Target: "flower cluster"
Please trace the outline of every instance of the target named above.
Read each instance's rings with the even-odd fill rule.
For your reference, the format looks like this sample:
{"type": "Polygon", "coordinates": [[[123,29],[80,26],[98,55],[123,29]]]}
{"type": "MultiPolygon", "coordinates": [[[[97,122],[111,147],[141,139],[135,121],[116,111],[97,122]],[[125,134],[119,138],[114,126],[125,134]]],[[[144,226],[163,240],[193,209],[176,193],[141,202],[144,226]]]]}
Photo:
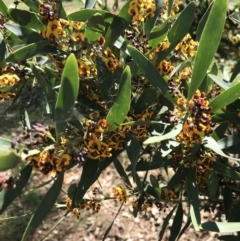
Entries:
{"type": "Polygon", "coordinates": [[[129,6],[128,13],[133,17],[132,21],[136,24],[138,25],[142,22],[143,22],[148,18],[152,18],[156,9],[156,5],[155,5],[154,1],[150,0],[132,0],[129,6]]]}
{"type": "Polygon", "coordinates": [[[126,191],[127,190],[121,187],[116,187],[114,191],[114,195],[116,198],[118,200],[124,203],[126,203],[128,198],[128,196],[126,191]]]}
{"type": "Polygon", "coordinates": [[[18,75],[10,73],[6,73],[8,74],[4,74],[0,76],[0,88],[2,88],[6,86],[12,86],[18,83],[19,81],[20,83],[20,77],[19,79],[18,75]]]}
{"type": "Polygon", "coordinates": [[[83,209],[92,210],[95,212],[99,212],[100,208],[101,208],[101,204],[98,202],[97,202],[92,198],[84,203],[78,205],[78,207],[72,207],[72,200],[69,198],[66,199],[66,204],[68,211],[72,213],[73,215],[79,219],[80,217],[81,212],[83,209]]]}

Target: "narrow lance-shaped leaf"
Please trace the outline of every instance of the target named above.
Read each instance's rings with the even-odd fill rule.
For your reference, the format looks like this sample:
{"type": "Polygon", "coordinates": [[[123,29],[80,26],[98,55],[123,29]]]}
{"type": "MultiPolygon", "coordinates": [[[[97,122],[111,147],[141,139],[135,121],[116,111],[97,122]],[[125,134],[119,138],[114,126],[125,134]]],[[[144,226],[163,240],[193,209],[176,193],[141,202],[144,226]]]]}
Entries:
{"type": "Polygon", "coordinates": [[[201,225],[201,229],[208,231],[215,232],[224,233],[239,232],[240,230],[240,222],[214,222],[208,221],[210,222],[206,222],[202,224],[201,225]]]}
{"type": "Polygon", "coordinates": [[[218,110],[224,107],[238,99],[240,96],[240,82],[239,82],[226,90],[219,95],[210,102],[210,106],[212,107],[213,111],[213,112],[218,110]]]}
{"type": "Polygon", "coordinates": [[[235,66],[230,79],[230,82],[232,82],[240,72],[240,59],[235,66]]]}
{"type": "Polygon", "coordinates": [[[57,178],[52,186],[48,191],[35,211],[33,215],[28,224],[27,228],[26,228],[21,240],[22,241],[26,241],[28,236],[34,229],[38,227],[45,218],[48,215],[56,201],[60,193],[62,186],[64,176],[64,172],[62,172],[57,178]]]}
{"type": "Polygon", "coordinates": [[[136,166],[140,153],[141,147],[139,142],[136,137],[132,134],[129,133],[127,136],[126,141],[126,148],[127,154],[131,163],[132,169],[132,173],[134,181],[137,182],[136,170],[136,166]]]}
{"type": "Polygon", "coordinates": [[[106,118],[109,128],[109,130],[113,131],[114,130],[121,124],[122,124],[125,118],[126,117],[130,107],[131,97],[131,74],[129,66],[126,66],[121,77],[118,93],[115,101],[113,105],[108,113],[106,118]]]}
{"type": "Polygon", "coordinates": [[[70,116],[72,107],[73,107],[78,95],[79,87],[78,65],[77,64],[76,58],[74,54],[70,54],[70,55],[67,59],[66,64],[63,71],[61,79],[61,84],[55,108],[55,112],[56,132],[57,140],[59,137],[60,133],[64,131],[65,126],[65,122],[60,121],[66,119],[66,117],[70,116]]]}
{"type": "Polygon", "coordinates": [[[182,203],[180,202],[178,206],[178,207],[175,217],[174,217],[172,226],[170,230],[170,234],[169,241],[175,241],[181,229],[183,218],[183,212],[182,203]]]}
{"type": "Polygon", "coordinates": [[[189,169],[187,177],[187,184],[186,182],[187,189],[187,193],[189,208],[189,210],[192,222],[195,230],[198,231],[200,230],[199,226],[201,222],[199,207],[200,205],[198,194],[198,189],[194,170],[190,169],[189,169]]]}
{"type": "Polygon", "coordinates": [[[213,5],[201,36],[195,60],[192,76],[191,83],[189,87],[188,95],[188,99],[191,99],[193,95],[200,85],[204,78],[213,58],[216,51],[220,42],[221,37],[225,22],[227,5],[227,0],[216,0],[213,5]]]}
{"type": "Polygon", "coordinates": [[[3,0],[0,0],[0,11],[6,18],[8,15],[8,9],[3,0]]]}
{"type": "Polygon", "coordinates": [[[85,9],[92,9],[94,6],[96,2],[96,0],[86,0],[85,3],[85,9]]]}
{"type": "Polygon", "coordinates": [[[0,193],[0,214],[2,214],[5,210],[15,199],[20,193],[25,186],[29,179],[32,171],[32,167],[31,165],[27,165],[21,172],[20,174],[20,178],[16,181],[15,185],[17,185],[13,188],[8,190],[2,190],[0,193]]]}

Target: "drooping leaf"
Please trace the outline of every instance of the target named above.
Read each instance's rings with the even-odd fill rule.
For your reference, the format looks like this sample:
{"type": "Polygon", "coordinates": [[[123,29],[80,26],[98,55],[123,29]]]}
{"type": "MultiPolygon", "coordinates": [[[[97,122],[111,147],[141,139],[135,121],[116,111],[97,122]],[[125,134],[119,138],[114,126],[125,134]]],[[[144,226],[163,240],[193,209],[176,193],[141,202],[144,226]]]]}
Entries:
{"type": "Polygon", "coordinates": [[[102,240],[103,241],[106,239],[113,225],[115,220],[119,214],[123,206],[123,203],[122,203],[118,211],[110,225],[105,232],[102,240]]]}
{"type": "Polygon", "coordinates": [[[209,221],[201,224],[201,229],[206,230],[204,231],[218,232],[225,233],[236,232],[240,231],[240,222],[213,222],[209,221]]]}
{"type": "Polygon", "coordinates": [[[127,185],[131,187],[132,186],[130,181],[122,165],[118,159],[116,158],[113,162],[113,163],[115,167],[115,168],[120,176],[127,185]]]}
{"type": "Polygon", "coordinates": [[[16,185],[15,187],[8,190],[2,190],[0,193],[0,214],[2,214],[5,210],[15,199],[20,193],[25,186],[29,179],[32,171],[32,167],[31,165],[27,165],[20,173],[20,177],[19,178],[16,182],[15,185],[16,185]]]}
{"type": "Polygon", "coordinates": [[[143,93],[142,93],[138,99],[134,109],[134,113],[137,114],[141,114],[143,112],[156,100],[160,93],[154,88],[152,87],[148,87],[150,88],[146,88],[143,93]]]}
{"type": "Polygon", "coordinates": [[[224,157],[234,159],[232,160],[240,161],[240,159],[229,156],[225,154],[219,146],[217,142],[211,137],[205,136],[203,140],[202,139],[202,144],[206,147],[212,150],[216,153],[224,157]]]}
{"type": "Polygon", "coordinates": [[[8,11],[10,16],[12,20],[22,26],[23,26],[37,30],[41,30],[45,27],[44,26],[40,20],[37,14],[36,13],[25,10],[14,8],[10,8],[8,11]]]}
{"type": "Polygon", "coordinates": [[[30,233],[41,224],[41,223],[49,213],[54,205],[60,193],[62,186],[64,176],[64,172],[61,172],[55,181],[52,186],[48,191],[37,208],[36,209],[29,222],[27,228],[26,228],[21,240],[22,241],[26,241],[30,233]]]}
{"type": "Polygon", "coordinates": [[[187,193],[189,208],[189,210],[192,222],[195,230],[198,231],[200,230],[199,226],[201,223],[200,210],[199,212],[200,203],[198,195],[198,187],[196,181],[196,177],[194,172],[195,171],[190,168],[188,171],[186,187],[187,187],[187,193]]]}
{"type": "Polygon", "coordinates": [[[126,66],[121,77],[119,88],[116,99],[113,105],[109,111],[106,118],[109,128],[109,130],[114,130],[121,124],[122,124],[125,118],[126,117],[130,107],[131,97],[131,74],[129,66],[126,66]]]}
{"type": "Polygon", "coordinates": [[[88,43],[91,44],[98,40],[103,34],[105,30],[105,24],[104,19],[102,15],[98,13],[95,14],[89,18],[85,25],[85,35],[88,43]]]}
{"type": "Polygon", "coordinates": [[[225,81],[219,77],[212,74],[208,74],[209,77],[217,84],[223,89],[226,90],[233,86],[234,85],[230,82],[225,81]]]}
{"type": "Polygon", "coordinates": [[[15,167],[21,162],[21,157],[14,152],[13,150],[10,150],[6,152],[0,152],[0,171],[6,171],[15,167]]]}
{"type": "Polygon", "coordinates": [[[212,107],[213,111],[214,112],[224,107],[238,99],[240,96],[239,89],[240,91],[240,82],[232,86],[223,92],[215,98],[210,102],[210,106],[212,107]]]}
{"type": "Polygon", "coordinates": [[[156,177],[151,174],[150,176],[150,180],[155,193],[156,193],[157,197],[160,198],[161,194],[161,189],[158,182],[159,181],[155,178],[156,177]]]}
{"type": "Polygon", "coordinates": [[[55,111],[56,133],[57,138],[58,140],[59,136],[64,130],[66,123],[65,123],[60,120],[65,120],[66,116],[70,116],[71,111],[77,98],[79,89],[79,84],[78,67],[77,63],[76,58],[74,54],[70,54],[70,55],[67,59],[62,75],[61,80],[61,85],[57,99],[55,107],[55,111]]]}
{"type": "Polygon", "coordinates": [[[229,167],[225,165],[220,162],[216,161],[213,165],[213,169],[223,176],[235,181],[238,180],[240,180],[240,173],[229,167]]]}
{"type": "Polygon", "coordinates": [[[175,216],[173,220],[173,223],[170,230],[170,234],[169,241],[175,241],[178,236],[179,232],[180,232],[183,220],[183,211],[182,202],[180,202],[178,206],[178,208],[175,216]]]}
{"type": "Polygon", "coordinates": [[[83,166],[83,169],[81,177],[77,187],[75,199],[74,201],[75,205],[78,205],[81,201],[84,195],[89,188],[95,181],[95,179],[97,172],[99,164],[99,160],[94,160],[87,158],[83,166]]]}
{"type": "Polygon", "coordinates": [[[38,41],[40,42],[30,44],[19,49],[9,55],[5,60],[5,62],[19,62],[23,60],[25,60],[34,56],[41,53],[41,49],[42,51],[44,47],[48,45],[49,42],[46,40],[42,41],[38,41]]]}
{"type": "Polygon", "coordinates": [[[175,205],[164,220],[163,224],[162,225],[161,230],[158,237],[158,241],[162,241],[163,236],[169,222],[173,214],[173,213],[175,210],[177,206],[178,205],[175,205]]]}
{"type": "Polygon", "coordinates": [[[126,149],[128,157],[131,163],[132,169],[133,180],[136,182],[137,181],[136,178],[136,165],[140,154],[141,146],[139,142],[136,137],[132,134],[129,133],[127,136],[126,141],[126,149]]]}
{"type": "Polygon", "coordinates": [[[164,140],[166,140],[174,138],[180,133],[183,127],[183,123],[181,122],[175,126],[171,131],[166,134],[158,136],[149,137],[147,140],[142,143],[145,145],[146,145],[154,143],[158,143],[164,140]]]}
{"type": "Polygon", "coordinates": [[[191,99],[193,95],[200,85],[204,78],[212,60],[220,42],[221,37],[225,22],[227,5],[227,1],[223,0],[216,0],[213,4],[209,16],[202,33],[200,40],[199,45],[196,56],[192,74],[191,83],[189,87],[188,95],[188,99],[191,99]]]}
{"type": "Polygon", "coordinates": [[[236,65],[235,65],[231,76],[229,82],[232,82],[240,72],[240,60],[239,60],[236,65]]]}

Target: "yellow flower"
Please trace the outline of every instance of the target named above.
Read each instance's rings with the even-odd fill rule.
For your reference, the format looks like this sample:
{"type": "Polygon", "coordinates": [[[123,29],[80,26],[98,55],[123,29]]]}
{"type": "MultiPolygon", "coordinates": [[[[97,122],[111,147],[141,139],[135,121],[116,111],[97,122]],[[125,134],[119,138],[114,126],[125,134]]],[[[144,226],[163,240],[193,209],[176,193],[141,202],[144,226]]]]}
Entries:
{"type": "Polygon", "coordinates": [[[127,194],[126,190],[120,187],[116,187],[114,191],[114,195],[116,198],[118,200],[122,202],[126,203],[128,197],[127,194]]]}

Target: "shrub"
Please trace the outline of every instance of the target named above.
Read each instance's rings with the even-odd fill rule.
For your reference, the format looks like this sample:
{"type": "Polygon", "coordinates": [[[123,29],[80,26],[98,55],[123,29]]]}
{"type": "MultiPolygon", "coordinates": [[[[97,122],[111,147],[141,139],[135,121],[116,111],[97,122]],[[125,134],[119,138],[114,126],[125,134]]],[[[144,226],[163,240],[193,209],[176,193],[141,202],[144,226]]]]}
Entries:
{"type": "MultiPolygon", "coordinates": [[[[155,205],[161,210],[169,206],[169,212],[161,228],[158,239],[161,240],[169,220],[175,212],[169,240],[177,240],[192,223],[196,231],[203,230],[222,232],[240,232],[239,219],[239,158],[239,92],[240,84],[236,78],[240,69],[239,60],[239,20],[236,16],[239,6],[228,9],[227,0],[217,0],[211,3],[201,0],[199,5],[194,2],[168,1],[133,0],[126,2],[117,15],[105,10],[91,9],[97,1],[86,1],[85,8],[70,14],[66,13],[61,1],[23,1],[30,10],[22,10],[17,7],[9,8],[0,0],[0,92],[1,99],[7,102],[12,100],[12,104],[4,112],[20,110],[23,132],[12,140],[0,139],[5,148],[0,154],[0,171],[5,172],[11,168],[12,175],[2,177],[1,186],[0,213],[4,211],[25,187],[31,175],[32,169],[52,177],[53,184],[33,214],[22,238],[23,241],[42,221],[53,207],[61,191],[65,172],[75,166],[79,166],[80,180],[78,184],[71,185],[67,193],[65,210],[79,218],[82,209],[87,208],[98,212],[102,201],[109,198],[87,200],[84,195],[98,178],[104,169],[112,163],[125,183],[123,187],[115,187],[114,198],[123,204],[132,199],[133,214],[135,217],[141,212],[155,205]],[[200,210],[204,209],[210,212],[217,207],[221,209],[228,222],[212,222],[201,223],[200,210]],[[229,81],[219,77],[218,56],[230,59],[234,64],[229,81]],[[33,108],[37,108],[42,102],[52,123],[31,121],[28,114],[33,108]],[[169,170],[173,170],[168,182],[164,177],[151,175],[151,170],[169,170]],[[117,157],[122,151],[126,151],[130,162],[128,166],[123,166],[117,157]],[[188,221],[182,229],[183,207],[185,201],[188,205],[188,221]],[[145,171],[144,179],[139,177],[138,171],[145,171]]],[[[108,235],[112,223],[103,238],[108,235]]]]}

